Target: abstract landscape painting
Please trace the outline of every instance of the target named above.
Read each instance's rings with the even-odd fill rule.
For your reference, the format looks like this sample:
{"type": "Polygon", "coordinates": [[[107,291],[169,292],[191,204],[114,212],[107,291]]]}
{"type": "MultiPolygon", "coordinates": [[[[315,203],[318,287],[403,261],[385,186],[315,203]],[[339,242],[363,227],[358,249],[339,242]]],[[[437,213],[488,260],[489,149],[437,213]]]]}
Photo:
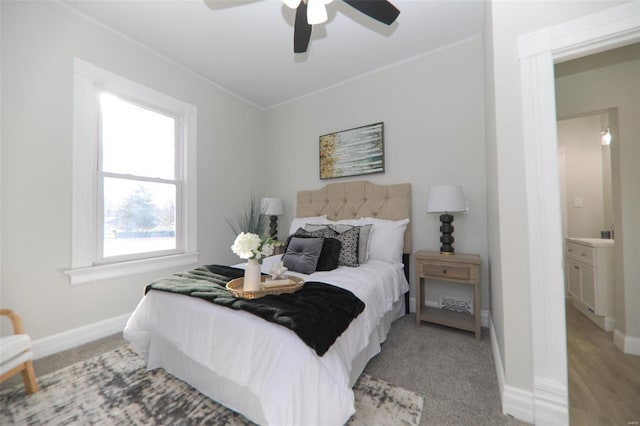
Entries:
{"type": "Polygon", "coordinates": [[[320,136],[320,178],[324,179],[384,172],[384,151],[383,122],[320,136]]]}

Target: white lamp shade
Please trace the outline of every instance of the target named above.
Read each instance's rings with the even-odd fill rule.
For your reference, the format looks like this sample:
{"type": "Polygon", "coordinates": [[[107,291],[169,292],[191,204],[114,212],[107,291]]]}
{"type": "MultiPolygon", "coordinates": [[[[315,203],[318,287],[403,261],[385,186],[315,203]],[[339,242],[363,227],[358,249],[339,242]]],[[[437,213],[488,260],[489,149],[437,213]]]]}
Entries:
{"type": "Polygon", "coordinates": [[[453,213],[466,211],[466,202],[461,187],[456,185],[445,185],[433,187],[429,190],[427,201],[427,213],[453,213]]]}
{"type": "Polygon", "coordinates": [[[261,203],[261,208],[262,212],[266,215],[273,216],[278,216],[283,214],[283,203],[282,199],[278,198],[262,198],[261,203]]]}

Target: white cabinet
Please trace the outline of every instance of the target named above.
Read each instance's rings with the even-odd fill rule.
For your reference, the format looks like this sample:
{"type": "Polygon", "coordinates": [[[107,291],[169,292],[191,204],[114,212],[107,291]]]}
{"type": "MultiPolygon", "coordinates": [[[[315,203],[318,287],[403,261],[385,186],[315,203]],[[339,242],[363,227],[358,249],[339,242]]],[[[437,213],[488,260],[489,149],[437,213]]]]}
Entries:
{"type": "Polygon", "coordinates": [[[590,312],[600,316],[614,316],[614,310],[613,240],[590,239],[584,238],[567,238],[566,242],[567,286],[568,293],[585,306],[590,312]]]}
{"type": "Polygon", "coordinates": [[[568,281],[567,288],[569,295],[575,298],[580,298],[581,292],[581,264],[575,260],[567,256],[567,275],[568,281]]]}

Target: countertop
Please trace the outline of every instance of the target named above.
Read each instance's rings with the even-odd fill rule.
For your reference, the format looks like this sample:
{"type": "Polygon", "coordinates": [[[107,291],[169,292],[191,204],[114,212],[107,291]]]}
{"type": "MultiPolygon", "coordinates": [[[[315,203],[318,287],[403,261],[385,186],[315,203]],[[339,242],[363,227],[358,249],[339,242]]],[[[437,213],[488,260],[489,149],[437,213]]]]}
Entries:
{"type": "Polygon", "coordinates": [[[592,247],[614,247],[614,239],[587,238],[567,237],[566,240],[572,242],[578,243],[592,247]]]}

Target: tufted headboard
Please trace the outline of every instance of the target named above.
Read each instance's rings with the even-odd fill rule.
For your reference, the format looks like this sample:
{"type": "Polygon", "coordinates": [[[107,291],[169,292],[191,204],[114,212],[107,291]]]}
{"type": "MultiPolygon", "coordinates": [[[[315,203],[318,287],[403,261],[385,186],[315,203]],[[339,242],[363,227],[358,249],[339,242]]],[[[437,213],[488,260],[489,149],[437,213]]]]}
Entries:
{"type": "MultiPolygon", "coordinates": [[[[297,192],[297,204],[296,217],[304,217],[325,215],[332,220],[351,219],[363,217],[372,217],[392,220],[411,219],[411,210],[412,200],[410,183],[386,185],[377,185],[367,181],[354,181],[350,182],[329,184],[319,190],[301,191],[297,192]]],[[[410,254],[412,249],[411,240],[411,222],[409,222],[405,235],[403,253],[410,254]]]]}
{"type": "MultiPolygon", "coordinates": [[[[351,182],[329,184],[319,190],[301,191],[297,192],[297,200],[296,217],[305,217],[325,215],[331,220],[351,219],[363,217],[372,217],[392,220],[411,219],[412,194],[410,183],[386,185],[377,185],[367,181],[355,181],[351,182]]],[[[409,261],[412,248],[411,241],[411,220],[405,230],[403,253],[403,259],[405,276],[409,281],[409,261]]],[[[405,295],[405,312],[409,314],[409,291],[405,295]]]]}

